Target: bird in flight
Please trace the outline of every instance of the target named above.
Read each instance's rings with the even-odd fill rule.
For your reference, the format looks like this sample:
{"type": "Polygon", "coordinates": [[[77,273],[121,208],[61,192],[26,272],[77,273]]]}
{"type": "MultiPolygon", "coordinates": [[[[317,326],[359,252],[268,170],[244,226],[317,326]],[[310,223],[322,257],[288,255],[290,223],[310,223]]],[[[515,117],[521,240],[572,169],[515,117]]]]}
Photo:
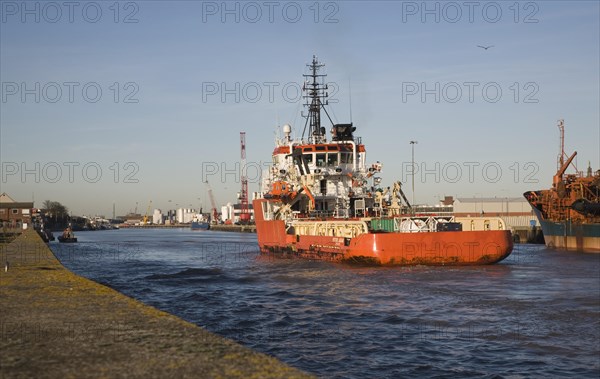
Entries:
{"type": "Polygon", "coordinates": [[[492,47],[494,47],[494,45],[486,46],[477,45],[477,47],[487,50],[492,47]]]}

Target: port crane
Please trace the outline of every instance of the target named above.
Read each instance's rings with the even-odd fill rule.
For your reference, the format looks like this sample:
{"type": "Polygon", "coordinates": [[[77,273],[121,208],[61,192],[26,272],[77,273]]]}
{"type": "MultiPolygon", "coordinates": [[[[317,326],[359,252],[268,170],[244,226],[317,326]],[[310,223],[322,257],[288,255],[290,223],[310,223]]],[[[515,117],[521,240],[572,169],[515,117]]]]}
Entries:
{"type": "Polygon", "coordinates": [[[143,219],[142,225],[147,225],[148,221],[148,216],[152,205],[152,201],[150,199],[150,201],[147,208],[146,212],[143,219]]]}
{"type": "Polygon", "coordinates": [[[240,196],[241,213],[240,214],[240,224],[249,224],[251,216],[249,211],[248,198],[248,181],[246,173],[246,151],[245,132],[240,132],[241,159],[240,170],[241,191],[240,196]]]}
{"type": "Polygon", "coordinates": [[[216,224],[218,223],[218,214],[217,207],[213,192],[208,180],[205,183],[207,187],[212,209],[211,212],[211,223],[216,224]]]}

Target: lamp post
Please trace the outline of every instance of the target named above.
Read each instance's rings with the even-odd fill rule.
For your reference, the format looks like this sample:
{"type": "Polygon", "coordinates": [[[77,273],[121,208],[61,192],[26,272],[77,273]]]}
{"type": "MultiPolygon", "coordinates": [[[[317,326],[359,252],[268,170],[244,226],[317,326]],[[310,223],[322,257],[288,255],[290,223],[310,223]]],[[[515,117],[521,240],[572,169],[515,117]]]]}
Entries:
{"type": "Polygon", "coordinates": [[[415,171],[414,152],[414,145],[418,143],[418,141],[412,140],[410,142],[412,150],[412,161],[411,165],[412,171],[412,205],[414,210],[415,202],[415,188],[414,181],[415,171]]]}

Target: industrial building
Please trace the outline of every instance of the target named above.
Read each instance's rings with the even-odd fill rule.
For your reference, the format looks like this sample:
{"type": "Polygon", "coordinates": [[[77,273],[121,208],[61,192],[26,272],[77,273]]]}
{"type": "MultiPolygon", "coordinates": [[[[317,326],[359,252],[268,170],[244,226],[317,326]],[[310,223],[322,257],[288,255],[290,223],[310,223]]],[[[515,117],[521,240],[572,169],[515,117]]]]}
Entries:
{"type": "MultiPolygon", "coordinates": [[[[241,216],[243,211],[242,208],[242,204],[238,203],[232,204],[233,203],[228,203],[221,207],[221,221],[228,223],[239,223],[243,220],[241,216]]],[[[252,204],[247,204],[247,213],[250,215],[249,220],[254,220],[254,212],[252,204]]]]}
{"type": "Polygon", "coordinates": [[[191,223],[197,213],[196,210],[192,209],[180,208],[176,210],[176,222],[180,224],[186,224],[191,223]]]}
{"type": "Polygon", "coordinates": [[[531,207],[524,197],[492,197],[475,197],[471,198],[457,198],[454,202],[453,207],[453,211],[456,216],[475,216],[479,215],[498,216],[532,216],[532,211],[531,207]]]}
{"type": "Polygon", "coordinates": [[[164,223],[164,220],[162,212],[160,209],[154,209],[152,219],[152,223],[156,225],[160,225],[164,223]]]}
{"type": "Polygon", "coordinates": [[[471,198],[456,198],[453,202],[453,213],[455,217],[479,217],[483,219],[495,217],[499,217],[504,223],[507,229],[512,230],[515,235],[519,235],[522,241],[528,239],[528,234],[539,230],[540,226],[532,210],[530,205],[524,197],[475,197],[471,198]]]}

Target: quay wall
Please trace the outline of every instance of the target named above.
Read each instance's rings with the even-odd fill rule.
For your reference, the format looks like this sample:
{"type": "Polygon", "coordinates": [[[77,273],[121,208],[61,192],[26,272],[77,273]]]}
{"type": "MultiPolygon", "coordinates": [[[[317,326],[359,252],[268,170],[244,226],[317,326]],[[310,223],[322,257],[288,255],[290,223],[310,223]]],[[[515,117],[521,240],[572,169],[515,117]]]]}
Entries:
{"type": "Polygon", "coordinates": [[[187,378],[307,378],[312,376],[288,366],[274,358],[254,351],[183,320],[130,298],[110,288],[74,274],[64,267],[34,230],[26,230],[11,242],[0,244],[0,321],[1,325],[0,346],[0,377],[5,378],[48,377],[138,377],[151,378],[160,377],[187,378]]]}

